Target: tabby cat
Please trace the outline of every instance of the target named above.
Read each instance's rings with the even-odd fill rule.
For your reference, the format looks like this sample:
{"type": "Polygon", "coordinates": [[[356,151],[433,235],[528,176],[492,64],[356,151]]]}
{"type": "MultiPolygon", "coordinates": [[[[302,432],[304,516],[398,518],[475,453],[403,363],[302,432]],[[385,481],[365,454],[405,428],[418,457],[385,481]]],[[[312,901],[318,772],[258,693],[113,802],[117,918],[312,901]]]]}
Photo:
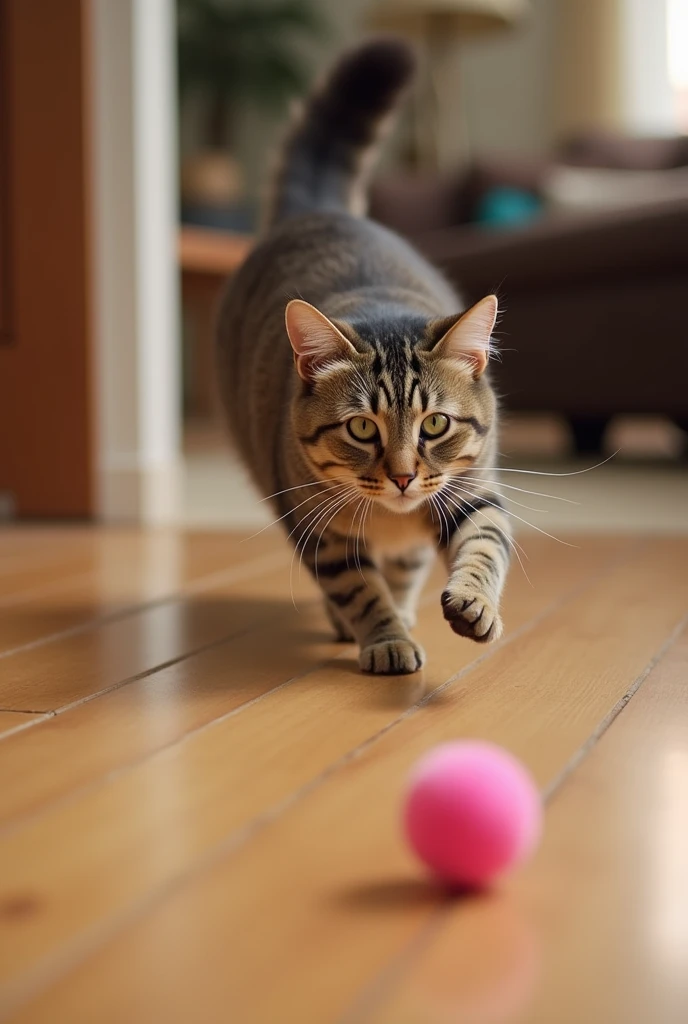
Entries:
{"type": "Polygon", "coordinates": [[[439,548],[448,565],[448,581],[441,600],[444,615],[454,632],[480,642],[495,640],[502,634],[499,606],[512,544],[507,518],[494,487],[498,407],[486,371],[497,312],[497,298],[491,294],[462,314],[460,298],[446,280],[404,240],[362,216],[361,199],[371,152],[415,67],[411,51],[401,41],[376,39],[346,55],[306,105],[285,143],[262,239],[230,283],[221,311],[218,344],[221,393],[235,441],[258,487],[270,497],[297,550],[319,583],[332,624],[341,640],[356,640],[362,671],[385,674],[414,673],[424,664],[424,651],[411,636],[419,594],[439,548]]]}

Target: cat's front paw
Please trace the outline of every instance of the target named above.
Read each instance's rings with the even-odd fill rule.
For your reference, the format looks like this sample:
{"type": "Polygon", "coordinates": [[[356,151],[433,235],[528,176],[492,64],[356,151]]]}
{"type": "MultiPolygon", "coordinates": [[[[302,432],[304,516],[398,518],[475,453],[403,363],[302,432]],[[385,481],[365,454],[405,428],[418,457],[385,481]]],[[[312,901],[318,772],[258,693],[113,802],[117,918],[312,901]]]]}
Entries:
{"type": "Polygon", "coordinates": [[[411,639],[395,639],[382,640],[362,648],[359,657],[359,666],[362,671],[377,674],[392,675],[411,674],[421,669],[425,661],[425,654],[422,648],[411,639]]]}
{"type": "Polygon", "coordinates": [[[497,609],[484,594],[462,587],[452,587],[442,593],[441,600],[444,616],[455,633],[482,643],[497,641],[503,632],[502,621],[497,609]]]}

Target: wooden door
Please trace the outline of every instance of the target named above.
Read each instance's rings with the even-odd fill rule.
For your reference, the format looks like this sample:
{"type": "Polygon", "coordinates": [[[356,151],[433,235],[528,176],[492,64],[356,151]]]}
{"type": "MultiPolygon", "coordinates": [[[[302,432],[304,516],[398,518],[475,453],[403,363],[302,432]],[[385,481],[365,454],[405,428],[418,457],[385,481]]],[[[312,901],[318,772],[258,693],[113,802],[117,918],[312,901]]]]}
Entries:
{"type": "Polygon", "coordinates": [[[89,0],[0,0],[0,493],[20,516],[83,517],[93,513],[93,433],[91,371],[92,340],[90,243],[89,94],[89,0]]]}

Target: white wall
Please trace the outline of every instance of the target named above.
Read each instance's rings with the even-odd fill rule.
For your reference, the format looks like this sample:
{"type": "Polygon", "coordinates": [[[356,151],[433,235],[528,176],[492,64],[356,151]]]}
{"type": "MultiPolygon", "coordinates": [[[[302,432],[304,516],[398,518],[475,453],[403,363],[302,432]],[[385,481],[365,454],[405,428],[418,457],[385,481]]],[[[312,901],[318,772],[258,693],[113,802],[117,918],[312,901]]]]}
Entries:
{"type": "MultiPolygon", "coordinates": [[[[448,160],[466,156],[466,150],[527,154],[540,154],[548,149],[552,141],[551,119],[549,115],[553,28],[558,0],[531,0],[532,16],[518,27],[481,39],[467,41],[456,49],[456,97],[449,96],[448,117],[455,116],[456,134],[443,145],[448,160]]],[[[248,183],[264,180],[270,161],[271,150],[280,137],[281,124],[252,111],[244,111],[238,155],[248,168],[248,183]]],[[[366,11],[370,5],[369,0],[351,0],[346,5],[338,0],[320,0],[321,6],[332,27],[331,37],[326,44],[318,46],[313,54],[315,68],[323,68],[341,48],[351,43],[366,26],[366,11]]]]}
{"type": "Polygon", "coordinates": [[[96,242],[96,392],[97,396],[99,511],[106,520],[131,519],[153,522],[175,519],[179,510],[180,349],[176,243],[177,231],[176,107],[174,21],[173,0],[94,0],[93,41],[94,218],[96,242]]]}
{"type": "Polygon", "coordinates": [[[677,131],[675,104],[668,73],[667,16],[667,0],[622,0],[621,14],[622,24],[622,110],[623,126],[626,130],[643,134],[673,133],[677,131]]]}
{"type": "Polygon", "coordinates": [[[461,49],[461,78],[470,150],[482,152],[503,152],[523,155],[540,154],[548,150],[552,142],[550,111],[551,69],[557,0],[531,0],[532,13],[528,19],[513,29],[465,43],[461,49]]]}

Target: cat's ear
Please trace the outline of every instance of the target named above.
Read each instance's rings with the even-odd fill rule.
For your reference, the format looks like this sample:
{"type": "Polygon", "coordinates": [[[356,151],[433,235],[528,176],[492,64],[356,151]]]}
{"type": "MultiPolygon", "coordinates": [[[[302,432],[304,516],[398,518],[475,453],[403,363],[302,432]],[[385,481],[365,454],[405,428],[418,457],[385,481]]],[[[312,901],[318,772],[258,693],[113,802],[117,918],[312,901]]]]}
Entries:
{"type": "Polygon", "coordinates": [[[296,367],[300,377],[307,381],[312,379],[318,369],[326,364],[349,358],[356,353],[356,349],[329,319],[312,305],[303,300],[295,299],[288,303],[285,313],[286,328],[294,353],[296,367]]]}
{"type": "Polygon", "coordinates": [[[489,356],[491,334],[494,328],[498,312],[498,301],[496,295],[489,295],[481,300],[464,313],[460,318],[443,333],[432,349],[433,354],[441,358],[454,359],[470,366],[476,378],[480,376],[486,368],[489,356]]]}

